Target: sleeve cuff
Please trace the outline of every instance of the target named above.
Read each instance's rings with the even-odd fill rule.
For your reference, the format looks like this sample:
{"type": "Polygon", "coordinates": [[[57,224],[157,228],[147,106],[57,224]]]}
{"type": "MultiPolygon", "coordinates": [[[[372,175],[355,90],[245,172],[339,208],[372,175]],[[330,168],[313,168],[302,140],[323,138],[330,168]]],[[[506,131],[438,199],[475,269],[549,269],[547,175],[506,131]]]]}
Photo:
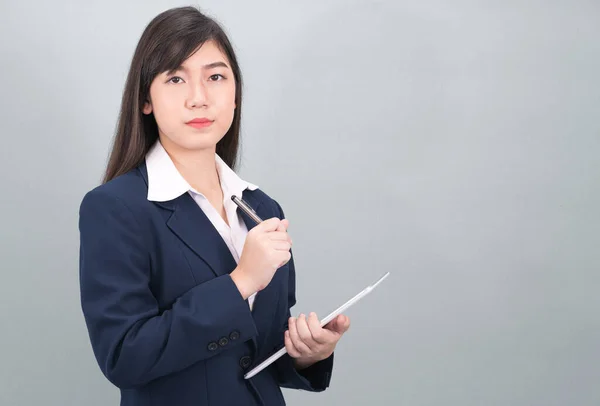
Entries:
{"type": "Polygon", "coordinates": [[[314,392],[319,392],[323,391],[329,387],[331,379],[333,367],[334,354],[324,360],[318,362],[302,370],[297,370],[294,364],[293,358],[286,354],[279,361],[280,369],[284,378],[280,384],[283,387],[304,390],[314,392]]]}

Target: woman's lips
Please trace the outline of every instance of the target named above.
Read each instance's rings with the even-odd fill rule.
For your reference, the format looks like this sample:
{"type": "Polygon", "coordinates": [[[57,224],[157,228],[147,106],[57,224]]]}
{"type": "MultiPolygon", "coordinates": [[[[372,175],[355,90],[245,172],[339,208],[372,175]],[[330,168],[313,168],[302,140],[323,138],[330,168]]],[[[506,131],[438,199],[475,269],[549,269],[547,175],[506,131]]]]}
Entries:
{"type": "Polygon", "coordinates": [[[200,119],[194,119],[187,122],[186,124],[195,128],[205,128],[211,125],[214,122],[211,120],[203,118],[202,118],[200,119]]]}
{"type": "Polygon", "coordinates": [[[205,128],[211,125],[212,123],[212,121],[206,121],[202,122],[188,122],[187,124],[195,128],[205,128]]]}

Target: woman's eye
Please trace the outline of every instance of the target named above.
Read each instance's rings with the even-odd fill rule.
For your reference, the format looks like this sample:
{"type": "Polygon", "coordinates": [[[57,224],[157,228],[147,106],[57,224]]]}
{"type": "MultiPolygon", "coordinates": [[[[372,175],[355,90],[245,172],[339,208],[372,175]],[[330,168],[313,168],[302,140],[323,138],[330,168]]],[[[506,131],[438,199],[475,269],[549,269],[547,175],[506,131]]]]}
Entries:
{"type": "Polygon", "coordinates": [[[220,74],[214,74],[209,77],[209,80],[213,81],[217,81],[225,78],[224,77],[224,76],[220,74]]]}
{"type": "Polygon", "coordinates": [[[183,79],[179,77],[176,76],[172,78],[168,81],[173,83],[175,84],[182,83],[179,81],[183,81],[183,79]],[[174,80],[178,80],[177,82],[174,80]]]}

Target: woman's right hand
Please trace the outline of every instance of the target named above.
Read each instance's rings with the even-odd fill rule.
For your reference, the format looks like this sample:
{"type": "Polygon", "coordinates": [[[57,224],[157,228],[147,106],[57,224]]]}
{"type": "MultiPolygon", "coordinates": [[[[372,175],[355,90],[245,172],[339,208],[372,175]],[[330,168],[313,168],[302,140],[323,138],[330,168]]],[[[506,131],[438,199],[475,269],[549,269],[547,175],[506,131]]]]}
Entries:
{"type": "Polygon", "coordinates": [[[237,267],[230,275],[245,300],[254,293],[264,289],[270,282],[278,268],[286,264],[291,258],[291,246],[292,242],[287,232],[289,224],[287,219],[281,220],[275,217],[264,221],[253,228],[248,232],[240,259],[237,267]]]}

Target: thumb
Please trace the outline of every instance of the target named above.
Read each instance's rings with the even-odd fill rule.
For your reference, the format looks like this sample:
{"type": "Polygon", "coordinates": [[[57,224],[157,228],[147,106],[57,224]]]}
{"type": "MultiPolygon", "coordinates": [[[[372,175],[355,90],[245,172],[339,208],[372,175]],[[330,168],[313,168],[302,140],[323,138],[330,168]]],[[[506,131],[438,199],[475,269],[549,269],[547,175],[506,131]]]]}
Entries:
{"type": "Polygon", "coordinates": [[[330,322],[326,327],[330,330],[339,334],[343,334],[349,329],[350,325],[350,321],[348,317],[344,315],[338,315],[335,319],[330,322]]]}
{"type": "Polygon", "coordinates": [[[289,226],[289,220],[285,219],[283,219],[279,224],[277,231],[287,231],[287,230],[289,226]]]}
{"type": "Polygon", "coordinates": [[[256,228],[258,228],[262,231],[266,232],[275,231],[277,230],[281,222],[278,218],[274,217],[266,220],[257,225],[256,228]]]}

